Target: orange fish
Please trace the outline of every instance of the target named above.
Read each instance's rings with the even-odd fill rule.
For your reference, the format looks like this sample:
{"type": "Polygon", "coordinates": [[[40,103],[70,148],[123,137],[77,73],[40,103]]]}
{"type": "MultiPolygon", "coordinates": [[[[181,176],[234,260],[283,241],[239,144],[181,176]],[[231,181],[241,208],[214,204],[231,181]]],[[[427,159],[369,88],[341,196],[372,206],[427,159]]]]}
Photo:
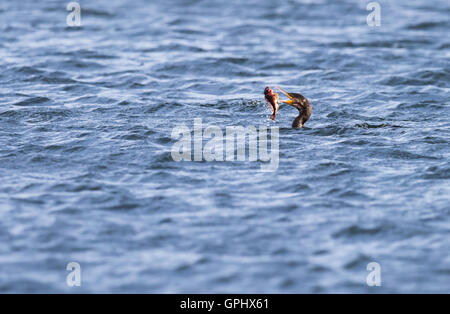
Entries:
{"type": "Polygon", "coordinates": [[[275,120],[277,112],[279,107],[278,102],[278,93],[274,93],[270,88],[271,87],[267,86],[264,91],[265,98],[266,102],[267,102],[270,104],[272,111],[271,119],[274,120],[275,120]]]}

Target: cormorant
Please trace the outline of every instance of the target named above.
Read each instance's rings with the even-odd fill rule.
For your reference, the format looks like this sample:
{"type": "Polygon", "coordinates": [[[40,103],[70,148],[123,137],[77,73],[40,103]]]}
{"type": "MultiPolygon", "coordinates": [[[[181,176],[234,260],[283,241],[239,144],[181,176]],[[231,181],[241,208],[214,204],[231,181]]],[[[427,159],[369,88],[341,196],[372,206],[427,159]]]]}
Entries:
{"type": "Polygon", "coordinates": [[[296,93],[290,93],[286,92],[280,88],[276,87],[279,90],[290,99],[282,102],[292,106],[298,109],[299,114],[294,120],[292,124],[292,128],[302,128],[304,124],[308,121],[312,113],[312,108],[309,102],[303,95],[296,93]]]}

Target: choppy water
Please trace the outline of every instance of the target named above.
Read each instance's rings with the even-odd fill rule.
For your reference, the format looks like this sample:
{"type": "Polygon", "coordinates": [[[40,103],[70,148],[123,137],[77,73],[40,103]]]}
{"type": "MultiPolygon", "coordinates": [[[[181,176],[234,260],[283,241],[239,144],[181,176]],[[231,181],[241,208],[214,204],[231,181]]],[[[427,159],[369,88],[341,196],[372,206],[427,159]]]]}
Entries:
{"type": "Polygon", "coordinates": [[[80,1],[82,28],[66,27],[66,1],[5,1],[0,2],[0,292],[272,292],[450,292],[450,185],[449,147],[450,9],[449,1],[381,1],[381,27],[371,29],[366,23],[366,1],[221,1],[217,0],[165,1],[80,1]],[[276,126],[280,127],[279,169],[272,173],[259,172],[260,162],[173,162],[170,152],[175,141],[171,137],[172,128],[183,123],[193,130],[193,118],[201,117],[205,126],[276,126]],[[303,130],[289,128],[297,110],[283,107],[274,123],[261,93],[266,85],[277,85],[306,96],[312,103],[313,115],[303,130]],[[66,265],[73,260],[82,266],[82,287],[70,289],[66,284],[66,265]],[[370,288],[366,283],[368,262],[381,264],[382,286],[370,288]]]}

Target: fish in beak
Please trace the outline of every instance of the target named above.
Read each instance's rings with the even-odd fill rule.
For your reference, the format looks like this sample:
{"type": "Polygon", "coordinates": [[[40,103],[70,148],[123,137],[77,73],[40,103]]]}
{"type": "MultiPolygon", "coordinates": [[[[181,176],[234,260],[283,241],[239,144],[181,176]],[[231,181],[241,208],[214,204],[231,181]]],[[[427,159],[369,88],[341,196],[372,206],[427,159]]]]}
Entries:
{"type": "Polygon", "coordinates": [[[271,119],[274,120],[275,120],[277,112],[279,108],[278,99],[278,93],[275,93],[271,90],[269,86],[267,86],[264,91],[265,98],[266,102],[267,102],[270,104],[272,111],[271,119]]]}
{"type": "Polygon", "coordinates": [[[276,88],[282,93],[289,98],[289,100],[283,101],[281,102],[288,104],[288,105],[292,105],[293,103],[294,98],[288,93],[279,87],[277,86],[276,88]]]}

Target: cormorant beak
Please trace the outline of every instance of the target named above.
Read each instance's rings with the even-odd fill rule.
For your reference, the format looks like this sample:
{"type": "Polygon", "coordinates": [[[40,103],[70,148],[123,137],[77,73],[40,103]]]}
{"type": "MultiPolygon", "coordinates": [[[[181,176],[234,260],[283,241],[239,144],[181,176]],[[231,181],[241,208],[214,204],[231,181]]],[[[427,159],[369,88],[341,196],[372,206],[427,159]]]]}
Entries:
{"type": "Polygon", "coordinates": [[[290,94],[283,90],[279,87],[277,86],[276,88],[290,99],[286,101],[281,101],[284,103],[291,105],[293,104],[293,98],[294,97],[290,96],[290,94]]]}

